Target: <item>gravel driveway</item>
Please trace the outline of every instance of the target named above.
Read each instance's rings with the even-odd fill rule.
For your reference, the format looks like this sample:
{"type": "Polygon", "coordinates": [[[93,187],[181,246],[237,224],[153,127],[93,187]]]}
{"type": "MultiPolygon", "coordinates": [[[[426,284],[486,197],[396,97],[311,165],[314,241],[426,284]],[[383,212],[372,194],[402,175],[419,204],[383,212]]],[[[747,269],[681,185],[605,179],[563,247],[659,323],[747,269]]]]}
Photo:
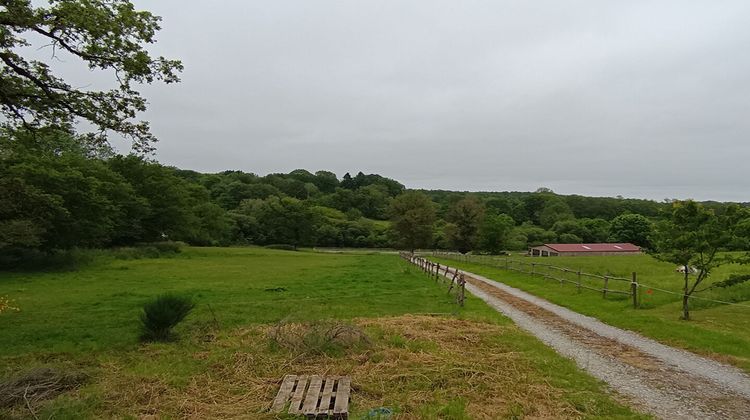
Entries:
{"type": "Polygon", "coordinates": [[[750,377],[737,368],[656,342],[631,331],[623,330],[557,305],[523,291],[469,272],[464,271],[467,290],[510,318],[519,326],[532,334],[561,354],[571,359],[593,376],[605,382],[631,405],[640,410],[665,419],[750,419],[750,377]]]}

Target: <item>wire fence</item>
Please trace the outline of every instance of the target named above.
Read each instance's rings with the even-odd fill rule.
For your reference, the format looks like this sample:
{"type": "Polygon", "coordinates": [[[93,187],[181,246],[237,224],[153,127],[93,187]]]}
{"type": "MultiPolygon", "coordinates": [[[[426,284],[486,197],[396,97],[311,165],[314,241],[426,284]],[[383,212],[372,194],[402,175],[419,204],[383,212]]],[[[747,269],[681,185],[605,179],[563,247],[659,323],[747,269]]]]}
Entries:
{"type": "Polygon", "coordinates": [[[442,252],[433,252],[433,256],[452,260],[485,264],[507,270],[540,277],[557,282],[561,285],[573,285],[577,291],[588,290],[600,293],[604,299],[614,296],[628,297],[632,298],[634,308],[639,306],[638,292],[639,288],[637,273],[633,272],[631,279],[610,275],[604,275],[594,274],[555,265],[533,261],[525,261],[508,258],[500,258],[492,256],[458,254],[442,252]]]}
{"type": "MultiPolygon", "coordinates": [[[[613,275],[604,275],[588,273],[575,269],[534,261],[526,261],[513,258],[483,255],[471,255],[436,251],[431,254],[436,257],[458,261],[477,263],[533,276],[539,276],[548,280],[557,281],[561,285],[573,285],[579,292],[583,289],[598,292],[606,299],[613,296],[627,297],[631,299],[634,308],[642,307],[643,291],[650,294],[655,291],[680,298],[684,297],[684,293],[679,291],[672,291],[642,283],[635,271],[631,273],[631,278],[627,278],[613,275]]],[[[690,295],[688,299],[746,308],[750,308],[750,305],[740,303],[690,295]]]]}
{"type": "Polygon", "coordinates": [[[430,276],[434,278],[436,282],[442,281],[444,284],[447,279],[451,279],[448,285],[448,293],[450,294],[455,288],[455,302],[463,307],[465,303],[465,286],[466,282],[464,273],[460,272],[457,268],[452,268],[448,266],[433,262],[423,257],[407,252],[400,252],[400,257],[408,262],[417,266],[430,276]]]}

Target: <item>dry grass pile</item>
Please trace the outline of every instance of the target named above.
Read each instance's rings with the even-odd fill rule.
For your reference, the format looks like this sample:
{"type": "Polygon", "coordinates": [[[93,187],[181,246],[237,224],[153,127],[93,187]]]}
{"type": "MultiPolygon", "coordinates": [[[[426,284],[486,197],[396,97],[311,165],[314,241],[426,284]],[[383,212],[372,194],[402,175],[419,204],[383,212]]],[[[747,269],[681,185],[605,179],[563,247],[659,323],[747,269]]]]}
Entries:
{"type": "Polygon", "coordinates": [[[35,417],[35,408],[40,405],[43,401],[51,399],[62,393],[76,388],[86,382],[88,376],[80,372],[66,372],[50,368],[38,368],[0,382],[0,407],[9,408],[20,406],[27,408],[35,417]]]}
{"type": "MultiPolygon", "coordinates": [[[[105,389],[113,391],[106,405],[114,410],[111,414],[167,415],[188,418],[275,418],[267,411],[285,374],[349,375],[353,378],[352,412],[356,415],[381,406],[393,408],[400,419],[425,418],[501,418],[514,417],[537,418],[575,418],[581,415],[563,396],[562,391],[549,385],[522,355],[512,351],[513,347],[504,336],[508,327],[443,317],[417,316],[402,316],[391,318],[365,319],[355,321],[357,328],[347,327],[344,335],[353,332],[360,339],[362,330],[370,337],[368,346],[354,346],[340,354],[306,353],[300,358],[298,343],[303,342],[311,327],[300,324],[244,329],[230,337],[205,344],[206,348],[194,354],[195,358],[212,361],[206,372],[193,376],[187,386],[176,388],[157,381],[127,375],[123,372],[110,377],[105,389]],[[271,345],[268,337],[275,343],[291,342],[288,347],[271,345]],[[458,415],[451,413],[451,404],[458,405],[458,415]]],[[[324,330],[326,337],[342,337],[335,330],[324,330]]]]}
{"type": "Polygon", "coordinates": [[[268,336],[272,342],[284,349],[303,355],[314,355],[325,354],[370,345],[370,340],[364,331],[357,326],[338,322],[320,322],[302,323],[280,322],[268,331],[268,336]]]}

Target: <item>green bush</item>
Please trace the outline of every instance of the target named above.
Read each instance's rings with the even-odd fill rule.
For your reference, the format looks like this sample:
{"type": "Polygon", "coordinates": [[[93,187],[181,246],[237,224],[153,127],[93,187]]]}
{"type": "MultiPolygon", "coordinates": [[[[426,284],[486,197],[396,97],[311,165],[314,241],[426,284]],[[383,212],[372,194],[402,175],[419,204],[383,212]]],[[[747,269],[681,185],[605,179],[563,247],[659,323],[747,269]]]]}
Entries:
{"type": "Polygon", "coordinates": [[[163,241],[161,242],[155,242],[150,245],[157,249],[160,254],[176,254],[181,252],[181,249],[186,245],[182,242],[176,241],[163,241]]]}
{"type": "Polygon", "coordinates": [[[191,298],[172,294],[162,294],[145,304],[141,316],[141,339],[144,341],[169,341],[175,337],[172,331],[174,327],[182,321],[192,310],[195,306],[191,298]]]}
{"type": "Polygon", "coordinates": [[[133,259],[156,258],[164,257],[174,255],[180,253],[182,247],[186,245],[182,242],[168,241],[162,241],[164,242],[143,243],[139,243],[132,247],[123,247],[112,250],[112,254],[115,258],[127,260],[133,259]]]}
{"type": "Polygon", "coordinates": [[[75,248],[67,250],[58,250],[44,251],[32,249],[22,249],[6,250],[0,253],[0,269],[9,269],[27,271],[55,270],[70,271],[79,269],[93,262],[96,257],[103,253],[98,250],[82,249],[75,248]]]}
{"type": "Polygon", "coordinates": [[[296,249],[293,245],[283,244],[273,244],[269,245],[267,245],[264,247],[268,249],[283,250],[292,251],[296,251],[296,249]]]}
{"type": "Polygon", "coordinates": [[[152,258],[158,258],[159,254],[158,250],[154,247],[150,246],[139,246],[137,247],[124,247],[113,249],[111,253],[116,259],[127,260],[137,259],[152,258]]]}

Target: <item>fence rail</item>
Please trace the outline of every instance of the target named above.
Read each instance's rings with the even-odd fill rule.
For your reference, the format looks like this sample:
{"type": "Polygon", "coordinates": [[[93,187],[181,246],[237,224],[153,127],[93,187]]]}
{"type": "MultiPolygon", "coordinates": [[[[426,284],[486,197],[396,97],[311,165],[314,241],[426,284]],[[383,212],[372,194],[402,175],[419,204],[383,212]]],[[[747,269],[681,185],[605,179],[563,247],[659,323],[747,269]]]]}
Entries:
{"type": "Polygon", "coordinates": [[[455,287],[455,299],[456,303],[463,307],[465,302],[465,286],[466,282],[465,275],[456,268],[451,267],[430,261],[423,257],[407,252],[402,252],[398,255],[403,259],[417,266],[421,269],[437,282],[441,280],[450,279],[448,290],[450,295],[455,287]]]}
{"type": "Polygon", "coordinates": [[[432,255],[438,257],[458,261],[482,263],[507,270],[541,277],[548,280],[552,280],[560,283],[560,285],[571,284],[575,286],[579,292],[583,289],[601,293],[605,299],[610,295],[618,295],[632,297],[634,309],[640,307],[639,288],[637,273],[633,271],[631,279],[616,276],[595,274],[535,261],[524,261],[507,257],[501,258],[489,256],[458,254],[434,251],[432,255]],[[583,279],[593,279],[601,282],[601,287],[595,287],[584,283],[583,279]],[[618,288],[618,283],[625,287],[618,288]]]}

